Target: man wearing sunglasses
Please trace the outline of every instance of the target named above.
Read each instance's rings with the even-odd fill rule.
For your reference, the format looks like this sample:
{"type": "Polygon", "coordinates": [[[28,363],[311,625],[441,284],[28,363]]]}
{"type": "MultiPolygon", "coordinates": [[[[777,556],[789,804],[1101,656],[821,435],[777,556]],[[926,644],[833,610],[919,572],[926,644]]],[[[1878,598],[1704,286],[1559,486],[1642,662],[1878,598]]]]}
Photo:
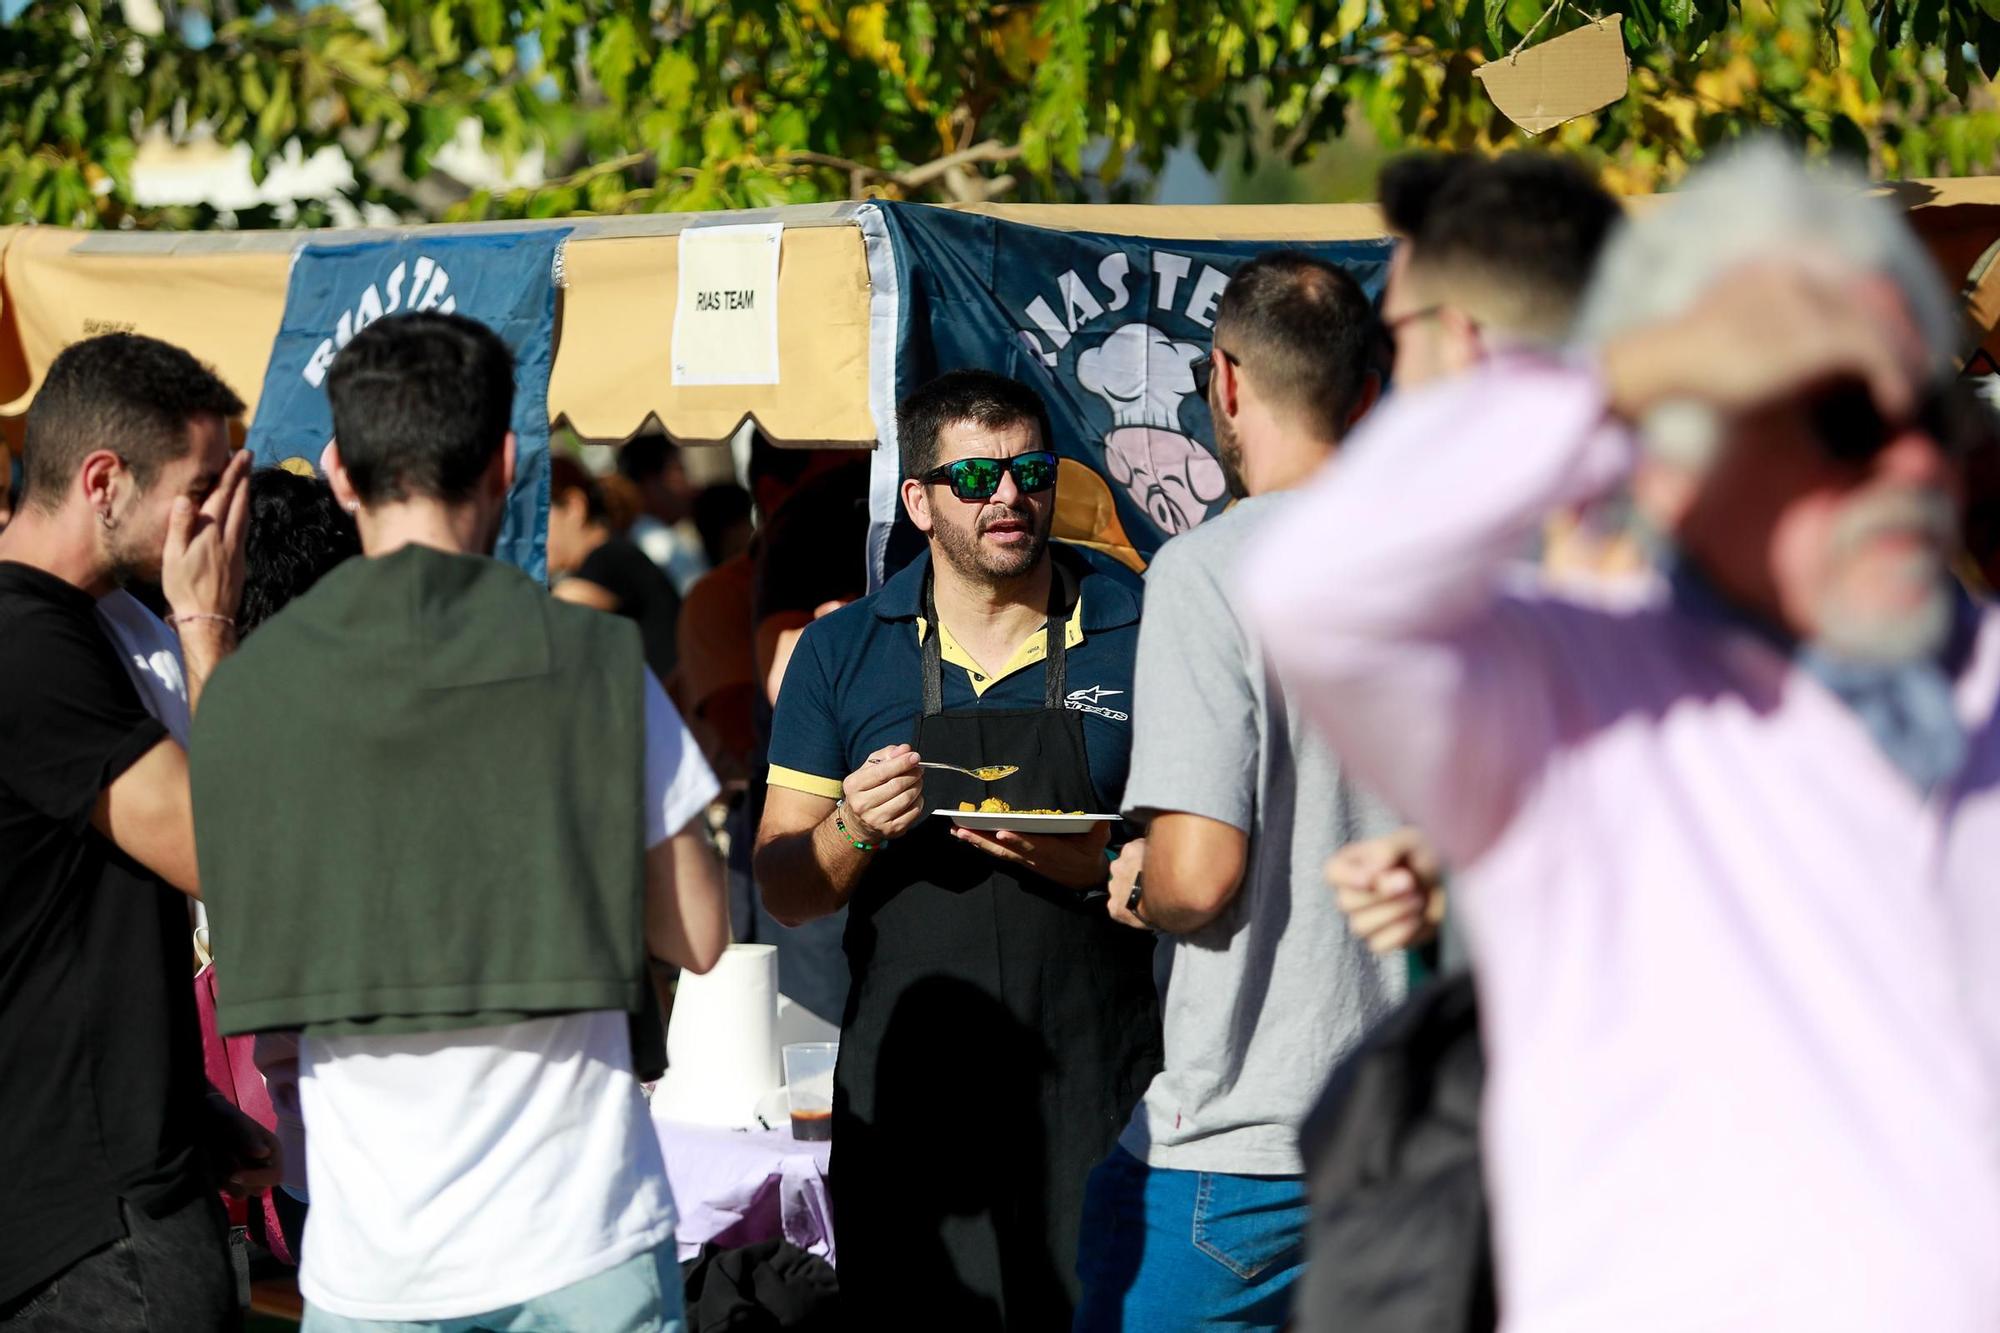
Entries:
{"type": "Polygon", "coordinates": [[[1936,271],[1892,208],[1765,145],[1724,160],[1612,240],[1580,320],[1588,356],[1510,359],[1377,412],[1342,465],[1252,552],[1241,588],[1278,669],[1351,767],[1424,827],[1454,865],[1473,949],[1489,1072],[1485,1126],[1501,1305],[1511,1330],[1993,1329],[2000,1318],[2000,839],[2000,616],[1966,602],[1950,579],[1961,428],[1932,407],[1958,333],[1936,271]],[[1502,567],[1544,513],[1627,480],[1672,557],[1669,578],[1620,596],[1561,593],[1504,579],[1502,567]]]}
{"type": "Polygon", "coordinates": [[[1109,822],[1083,834],[967,831],[932,813],[994,796],[1017,810],[1117,811],[1126,779],[1139,596],[1049,545],[1058,469],[1046,407],[1027,385],[980,370],[942,375],[898,407],[904,506],[929,550],[875,594],[813,623],[801,636],[782,685],[773,726],[769,788],[754,867],[769,911],[790,925],[849,908],[845,945],[852,974],[835,1095],[833,1186],[843,1294],[854,1327],[1051,1330],[1069,1327],[1083,1186],[1161,1061],[1151,936],[1116,925],[1104,912],[1109,822]],[[992,783],[918,764],[1014,768],[992,783]]]}

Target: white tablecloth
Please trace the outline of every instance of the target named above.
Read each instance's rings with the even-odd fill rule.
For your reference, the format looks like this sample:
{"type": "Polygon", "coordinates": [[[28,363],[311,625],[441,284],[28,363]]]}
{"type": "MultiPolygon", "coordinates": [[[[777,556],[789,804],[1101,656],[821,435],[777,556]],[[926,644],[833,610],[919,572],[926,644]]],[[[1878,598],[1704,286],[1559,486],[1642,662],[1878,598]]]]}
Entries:
{"type": "Polygon", "coordinates": [[[767,1131],[743,1132],[667,1120],[655,1114],[654,1119],[679,1216],[677,1234],[681,1260],[693,1259],[709,1241],[730,1247],[781,1238],[806,1251],[835,1263],[835,1249],[827,1182],[831,1143],[794,1141],[788,1127],[767,1131]]]}

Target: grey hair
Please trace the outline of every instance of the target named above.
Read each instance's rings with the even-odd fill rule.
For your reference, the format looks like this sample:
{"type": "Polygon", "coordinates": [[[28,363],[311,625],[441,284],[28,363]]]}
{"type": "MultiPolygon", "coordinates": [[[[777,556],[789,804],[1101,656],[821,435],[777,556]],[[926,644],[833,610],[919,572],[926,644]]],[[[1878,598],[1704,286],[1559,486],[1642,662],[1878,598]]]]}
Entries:
{"type": "Polygon", "coordinates": [[[1846,170],[1809,165],[1776,140],[1761,139],[1716,156],[1692,173],[1688,185],[1640,215],[1623,220],[1606,246],[1579,313],[1576,340],[1592,346],[1628,329],[1679,316],[1729,272],[1751,261],[1819,252],[1865,273],[1882,275],[1895,283],[1941,371],[1950,365],[1960,349],[1961,331],[1937,269],[1892,201],[1868,194],[1865,180],[1846,170]]]}

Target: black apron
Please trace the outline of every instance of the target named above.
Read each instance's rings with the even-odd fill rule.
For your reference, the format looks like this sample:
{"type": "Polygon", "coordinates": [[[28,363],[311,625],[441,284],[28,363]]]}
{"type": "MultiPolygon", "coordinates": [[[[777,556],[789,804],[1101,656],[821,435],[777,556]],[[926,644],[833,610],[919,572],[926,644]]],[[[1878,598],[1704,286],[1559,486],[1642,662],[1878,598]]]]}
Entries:
{"type": "MultiPolygon", "coordinates": [[[[1152,971],[1153,937],[1109,922],[1101,894],[1088,897],[950,838],[950,820],[931,816],[879,854],[852,898],[846,940],[852,978],[836,1081],[831,1182],[843,1300],[854,1328],[1063,1330],[1069,1328],[1083,1191],[1087,1174],[1110,1150],[1161,1062],[1160,1017],[1152,971]]],[[[1018,809],[1105,810],[1090,776],[1081,713],[1065,708],[1067,606],[1074,603],[1075,582],[1061,566],[1052,584],[1042,709],[943,711],[940,630],[930,580],[924,583],[923,707],[913,743],[924,758],[966,766],[1014,764],[1022,771],[991,786],[957,774],[926,770],[924,805],[939,810],[998,794],[1018,809]]]]}

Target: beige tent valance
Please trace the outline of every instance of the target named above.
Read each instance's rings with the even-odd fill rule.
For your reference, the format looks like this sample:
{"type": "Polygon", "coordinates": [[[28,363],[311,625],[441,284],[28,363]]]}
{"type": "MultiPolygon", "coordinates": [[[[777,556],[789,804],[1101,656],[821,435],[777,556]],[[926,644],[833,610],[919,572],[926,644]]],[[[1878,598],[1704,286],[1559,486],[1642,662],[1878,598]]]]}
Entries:
{"type": "MultiPolygon", "coordinates": [[[[684,443],[726,441],[747,418],[786,444],[869,447],[877,437],[869,402],[870,283],[857,203],[724,214],[661,215],[430,228],[432,235],[555,226],[571,228],[549,397],[551,413],[590,439],[623,439],[653,419],[684,443]],[[722,221],[782,221],[779,288],[779,384],[743,387],[674,387],[669,373],[681,230],[722,221]]],[[[292,254],[312,240],[338,243],[396,234],[375,228],[334,232],[108,233],[16,226],[0,229],[0,430],[12,436],[52,357],[73,340],[111,330],[134,330],[179,343],[211,363],[254,409],[283,309],[292,254]]],[[[1016,223],[1147,237],[1246,240],[1369,239],[1387,232],[1373,204],[1211,207],[982,205],[967,210],[1016,223]]],[[[1962,283],[2000,235],[2000,179],[1954,179],[1883,186],[1905,206],[1951,282],[1962,283]]],[[[1968,306],[1990,346],[2000,343],[2000,263],[1967,284],[1968,306]]]]}
{"type": "MultiPolygon", "coordinates": [[[[624,438],[655,417],[676,437],[691,442],[725,441],[750,416],[772,437],[789,443],[872,445],[875,436],[866,400],[868,285],[861,235],[840,209],[807,209],[787,222],[780,255],[780,385],[721,388],[672,387],[669,364],[682,218],[594,220],[571,224],[549,398],[551,413],[588,438],[624,438]]],[[[54,355],[76,339],[114,330],[138,331],[185,346],[213,365],[254,411],[284,306],[292,254],[311,239],[347,242],[384,234],[374,231],[206,234],[107,234],[17,227],[0,238],[0,419],[21,416],[54,355]]]]}

